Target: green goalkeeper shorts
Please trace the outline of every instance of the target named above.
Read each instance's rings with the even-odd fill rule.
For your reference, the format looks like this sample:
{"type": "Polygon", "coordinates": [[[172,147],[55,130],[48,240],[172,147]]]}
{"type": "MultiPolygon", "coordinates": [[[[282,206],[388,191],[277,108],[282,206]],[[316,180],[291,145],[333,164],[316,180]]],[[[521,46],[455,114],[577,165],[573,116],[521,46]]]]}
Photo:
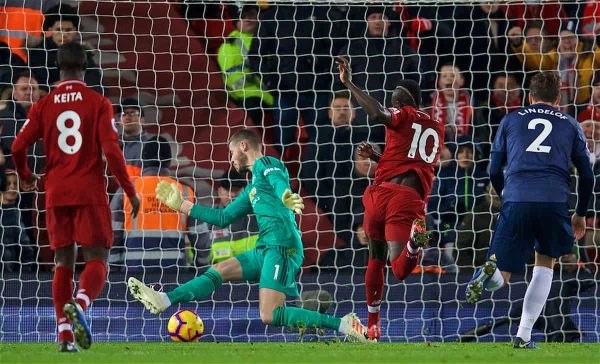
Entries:
{"type": "Polygon", "coordinates": [[[235,257],[239,261],[242,268],[243,275],[243,279],[248,281],[259,282],[259,288],[269,288],[283,293],[288,296],[295,297],[299,296],[296,279],[296,276],[304,260],[303,252],[293,248],[282,247],[278,246],[260,246],[235,257]]]}

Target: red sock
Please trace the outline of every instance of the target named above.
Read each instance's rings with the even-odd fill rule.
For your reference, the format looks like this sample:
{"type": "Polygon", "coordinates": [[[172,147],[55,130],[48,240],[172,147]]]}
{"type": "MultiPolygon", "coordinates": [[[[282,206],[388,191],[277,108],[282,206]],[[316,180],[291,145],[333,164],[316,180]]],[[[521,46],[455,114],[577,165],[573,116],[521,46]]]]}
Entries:
{"type": "Polygon", "coordinates": [[[83,310],[86,310],[87,308],[100,293],[104,287],[106,281],[107,269],[105,262],[100,260],[91,260],[87,261],[84,269],[79,279],[79,289],[76,296],[77,301],[81,306],[83,310]]]}
{"type": "Polygon", "coordinates": [[[59,341],[65,341],[65,340],[73,342],[73,334],[71,325],[64,313],[63,308],[65,304],[73,299],[73,277],[74,273],[72,269],[61,266],[56,266],[52,284],[52,292],[58,331],[58,337],[59,341]]]}
{"type": "Polygon", "coordinates": [[[414,270],[419,260],[419,253],[413,254],[408,251],[407,246],[405,246],[401,254],[395,259],[391,262],[393,274],[397,279],[402,280],[406,279],[410,273],[414,270]]]}
{"type": "Polygon", "coordinates": [[[366,298],[369,312],[368,315],[368,328],[378,323],[380,315],[379,311],[383,293],[384,279],[384,271],[386,264],[386,262],[369,257],[368,261],[368,265],[365,277],[366,289],[366,298]]]}

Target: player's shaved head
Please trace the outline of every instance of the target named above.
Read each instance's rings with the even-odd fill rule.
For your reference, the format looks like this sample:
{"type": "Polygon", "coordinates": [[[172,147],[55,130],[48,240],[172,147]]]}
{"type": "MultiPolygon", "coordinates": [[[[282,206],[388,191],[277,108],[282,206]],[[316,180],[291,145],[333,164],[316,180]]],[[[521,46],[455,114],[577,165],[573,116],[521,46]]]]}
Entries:
{"type": "Polygon", "coordinates": [[[87,67],[87,57],[84,48],[79,43],[71,42],[62,45],[58,48],[57,57],[57,66],[61,72],[70,75],[77,73],[82,73],[87,67]]]}
{"type": "Polygon", "coordinates": [[[399,108],[405,106],[412,106],[419,109],[421,102],[421,90],[419,84],[413,80],[406,79],[408,80],[401,80],[394,91],[392,97],[392,103],[394,107],[399,108]]]}
{"type": "Polygon", "coordinates": [[[231,136],[229,140],[229,144],[233,144],[237,145],[242,141],[246,141],[250,147],[252,149],[256,151],[260,151],[262,144],[260,139],[258,135],[254,132],[249,129],[242,129],[231,136]]]}
{"type": "Polygon", "coordinates": [[[557,72],[551,71],[537,73],[531,80],[530,85],[530,93],[531,97],[534,101],[555,103],[557,101],[560,94],[560,79],[557,72]]]}

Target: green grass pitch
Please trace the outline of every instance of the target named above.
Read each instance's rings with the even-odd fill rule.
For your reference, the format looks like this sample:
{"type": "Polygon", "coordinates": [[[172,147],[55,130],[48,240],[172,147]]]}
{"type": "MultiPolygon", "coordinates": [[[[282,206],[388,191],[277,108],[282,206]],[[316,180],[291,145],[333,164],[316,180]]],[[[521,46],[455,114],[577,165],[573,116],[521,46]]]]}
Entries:
{"type": "Polygon", "coordinates": [[[384,344],[364,345],[344,343],[234,343],[201,343],[95,343],[90,350],[77,354],[57,353],[57,344],[52,343],[32,344],[0,344],[0,363],[108,363],[129,364],[142,363],[149,364],[158,363],[181,364],[225,363],[229,364],[250,363],[388,363],[432,364],[437,363],[477,363],[492,364],[509,363],[544,363],[600,363],[600,344],[551,344],[541,343],[538,350],[515,350],[507,343],[489,344],[485,343],[473,344],[446,343],[384,344]]]}

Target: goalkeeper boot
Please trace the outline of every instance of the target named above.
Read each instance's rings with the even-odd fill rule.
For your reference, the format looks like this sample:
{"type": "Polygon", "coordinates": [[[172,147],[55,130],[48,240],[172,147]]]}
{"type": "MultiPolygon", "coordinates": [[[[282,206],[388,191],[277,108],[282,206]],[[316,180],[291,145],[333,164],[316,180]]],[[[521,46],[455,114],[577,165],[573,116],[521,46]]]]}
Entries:
{"type": "Polygon", "coordinates": [[[466,298],[467,302],[473,304],[478,301],[489,279],[494,273],[497,268],[496,266],[496,262],[489,260],[483,266],[479,267],[467,285],[466,290],[466,298]]]}
{"type": "Polygon", "coordinates": [[[362,324],[359,319],[355,313],[350,313],[341,318],[342,322],[340,326],[340,331],[345,334],[347,339],[351,342],[358,343],[368,343],[370,342],[367,337],[367,329],[362,324]]]}
{"type": "Polygon", "coordinates": [[[413,222],[410,235],[410,240],[412,243],[413,248],[422,248],[428,245],[430,237],[428,230],[427,232],[425,221],[421,219],[415,219],[413,222]]]}
{"type": "Polygon", "coordinates": [[[76,301],[72,301],[66,303],[63,308],[64,313],[71,322],[73,329],[74,338],[76,343],[83,349],[89,349],[92,343],[92,337],[90,328],[85,318],[84,313],[80,305],[76,301]]]}
{"type": "Polygon", "coordinates": [[[156,291],[152,288],[147,286],[140,281],[133,277],[128,278],[128,284],[129,290],[132,296],[139,301],[145,306],[147,310],[154,314],[158,314],[165,310],[168,306],[161,296],[160,292],[156,291]]]}
{"type": "Polygon", "coordinates": [[[518,349],[536,349],[538,348],[535,342],[531,340],[527,341],[526,341],[519,337],[516,337],[513,342],[513,348],[518,349]]]}
{"type": "Polygon", "coordinates": [[[59,343],[59,352],[63,352],[78,353],[79,351],[75,344],[73,342],[65,340],[59,343]]]}
{"type": "Polygon", "coordinates": [[[367,331],[367,336],[370,341],[375,342],[379,342],[381,338],[381,327],[379,323],[370,326],[367,331]]]}

